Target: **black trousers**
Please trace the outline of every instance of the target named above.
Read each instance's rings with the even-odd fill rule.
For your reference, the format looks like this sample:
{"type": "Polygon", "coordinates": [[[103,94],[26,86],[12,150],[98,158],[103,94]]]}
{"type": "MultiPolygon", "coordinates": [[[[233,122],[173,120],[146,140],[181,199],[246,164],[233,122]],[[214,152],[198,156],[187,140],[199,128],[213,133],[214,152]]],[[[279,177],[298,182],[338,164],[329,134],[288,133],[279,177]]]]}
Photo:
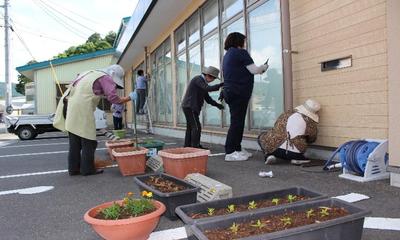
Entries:
{"type": "Polygon", "coordinates": [[[115,130],[119,130],[123,128],[122,122],[123,118],[113,116],[114,131],[115,130]]]}
{"type": "Polygon", "coordinates": [[[227,135],[225,145],[225,153],[230,154],[236,151],[241,151],[241,144],[243,136],[244,129],[247,110],[248,105],[250,98],[245,97],[245,98],[232,93],[224,89],[224,97],[226,102],[229,106],[230,114],[230,126],[227,135]]]}
{"type": "Polygon", "coordinates": [[[82,175],[86,175],[94,173],[96,171],[94,163],[95,157],[95,151],[97,147],[97,141],[84,138],[69,132],[68,137],[69,135],[69,142],[68,165],[68,171],[74,173],[79,171],[82,175]]]}
{"type": "Polygon", "coordinates": [[[186,119],[186,127],[185,140],[184,147],[194,147],[198,148],[200,146],[201,130],[201,126],[199,118],[199,113],[193,112],[191,108],[182,108],[186,119]]]}
{"type": "Polygon", "coordinates": [[[144,89],[136,89],[138,100],[137,98],[136,105],[136,113],[138,113],[143,111],[143,107],[145,103],[146,90],[144,89]]]}
{"type": "Polygon", "coordinates": [[[273,155],[278,158],[286,160],[304,160],[306,159],[304,155],[301,153],[294,152],[290,151],[285,151],[287,150],[279,148],[270,154],[268,155],[273,155]]]}

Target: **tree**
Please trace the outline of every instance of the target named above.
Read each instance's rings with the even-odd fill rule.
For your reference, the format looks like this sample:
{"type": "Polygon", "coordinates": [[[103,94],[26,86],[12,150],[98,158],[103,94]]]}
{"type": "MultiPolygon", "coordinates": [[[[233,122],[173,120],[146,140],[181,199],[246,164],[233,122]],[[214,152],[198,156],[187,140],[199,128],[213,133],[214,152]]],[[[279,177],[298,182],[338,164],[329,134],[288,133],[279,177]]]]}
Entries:
{"type": "MultiPolygon", "coordinates": [[[[25,84],[34,81],[30,79],[21,74],[19,74],[18,77],[18,84],[16,86],[16,91],[24,95],[25,95],[25,84]]],[[[32,60],[28,62],[27,65],[32,64],[37,62],[34,60],[32,60]]]]}
{"type": "Polygon", "coordinates": [[[63,58],[72,56],[82,54],[93,52],[110,48],[112,48],[116,35],[116,33],[112,31],[111,31],[103,38],[102,39],[99,33],[95,33],[88,37],[87,41],[81,45],[68,47],[68,49],[54,57],[53,59],[63,58]]]}

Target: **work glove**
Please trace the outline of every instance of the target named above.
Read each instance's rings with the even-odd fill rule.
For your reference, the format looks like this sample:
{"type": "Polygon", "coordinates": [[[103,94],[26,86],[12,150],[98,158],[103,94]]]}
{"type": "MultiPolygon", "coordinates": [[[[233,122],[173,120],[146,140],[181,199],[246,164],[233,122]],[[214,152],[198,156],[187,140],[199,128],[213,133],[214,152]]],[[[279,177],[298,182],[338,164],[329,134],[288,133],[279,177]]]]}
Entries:
{"type": "Polygon", "coordinates": [[[223,91],[220,91],[220,93],[218,99],[221,103],[224,99],[223,91]]]}
{"type": "Polygon", "coordinates": [[[129,93],[129,98],[130,96],[131,101],[136,101],[137,99],[137,95],[136,91],[132,91],[134,92],[129,93]]]}
{"type": "Polygon", "coordinates": [[[221,104],[219,104],[215,106],[217,107],[217,108],[221,110],[224,110],[224,106],[221,104]]]}

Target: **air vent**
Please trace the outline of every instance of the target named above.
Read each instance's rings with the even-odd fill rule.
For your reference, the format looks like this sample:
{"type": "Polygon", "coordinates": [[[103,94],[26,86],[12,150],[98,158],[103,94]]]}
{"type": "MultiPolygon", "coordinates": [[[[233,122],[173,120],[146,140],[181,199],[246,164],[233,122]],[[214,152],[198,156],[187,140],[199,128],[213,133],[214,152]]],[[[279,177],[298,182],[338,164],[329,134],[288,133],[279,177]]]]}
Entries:
{"type": "Polygon", "coordinates": [[[352,56],[348,56],[348,57],[341,58],[327,61],[321,62],[321,71],[326,71],[340,69],[350,67],[352,66],[352,56]]]}

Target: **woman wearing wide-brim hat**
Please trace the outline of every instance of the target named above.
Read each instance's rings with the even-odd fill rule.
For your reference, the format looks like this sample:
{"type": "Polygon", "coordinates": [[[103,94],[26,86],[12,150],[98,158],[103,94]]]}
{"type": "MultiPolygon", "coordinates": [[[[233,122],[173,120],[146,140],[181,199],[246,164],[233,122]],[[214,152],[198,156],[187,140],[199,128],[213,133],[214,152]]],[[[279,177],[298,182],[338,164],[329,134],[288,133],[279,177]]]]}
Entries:
{"type": "Polygon", "coordinates": [[[274,126],[271,130],[261,133],[258,138],[258,143],[264,152],[266,159],[266,164],[270,164],[275,162],[277,158],[287,160],[291,160],[293,164],[300,164],[310,161],[305,158],[304,154],[309,144],[315,142],[317,137],[317,125],[319,121],[318,111],[320,110],[320,105],[316,100],[308,99],[301,105],[296,107],[294,110],[288,111],[280,115],[276,121],[274,126]]]}

